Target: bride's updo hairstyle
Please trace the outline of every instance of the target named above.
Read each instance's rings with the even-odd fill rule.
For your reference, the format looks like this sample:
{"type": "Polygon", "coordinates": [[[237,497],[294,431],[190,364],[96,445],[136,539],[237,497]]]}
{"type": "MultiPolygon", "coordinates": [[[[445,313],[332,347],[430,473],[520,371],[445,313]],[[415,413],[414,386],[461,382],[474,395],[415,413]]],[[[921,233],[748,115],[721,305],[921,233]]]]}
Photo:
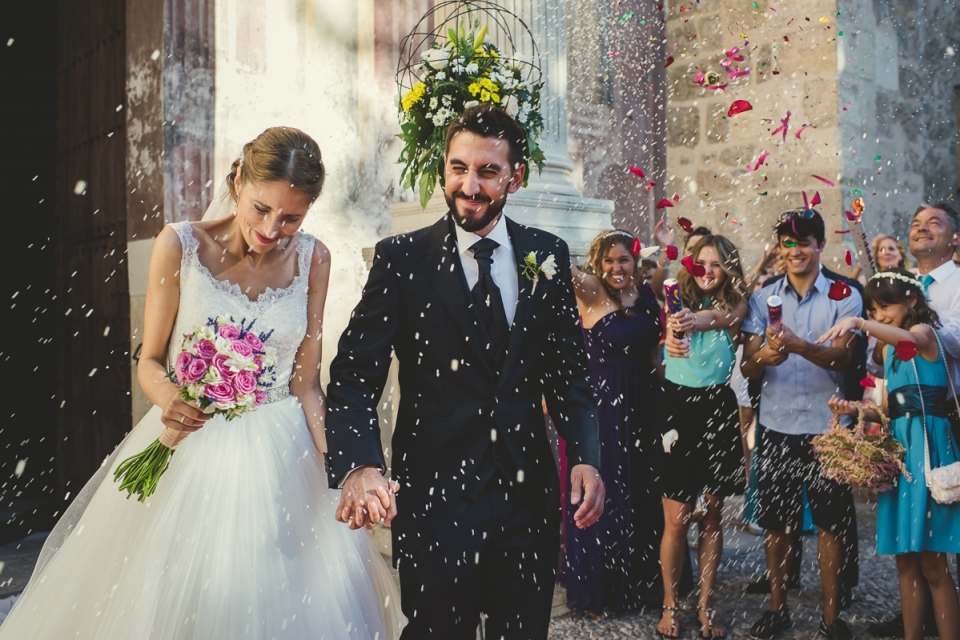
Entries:
{"type": "Polygon", "coordinates": [[[306,194],[311,205],[320,195],[325,177],[325,171],[319,146],[311,137],[299,129],[288,127],[273,127],[267,129],[254,139],[244,145],[240,158],[235,160],[227,177],[228,188],[234,202],[238,199],[234,183],[238,169],[242,167],[240,174],[242,184],[283,181],[306,194]]]}

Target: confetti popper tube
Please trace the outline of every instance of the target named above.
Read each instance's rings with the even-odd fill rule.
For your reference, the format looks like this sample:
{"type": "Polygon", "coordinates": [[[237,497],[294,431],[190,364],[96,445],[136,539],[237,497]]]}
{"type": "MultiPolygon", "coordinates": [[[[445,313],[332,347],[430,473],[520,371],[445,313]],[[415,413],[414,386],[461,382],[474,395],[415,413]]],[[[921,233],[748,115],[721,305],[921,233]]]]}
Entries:
{"type": "Polygon", "coordinates": [[[855,217],[847,216],[847,221],[857,253],[864,277],[868,279],[874,275],[877,271],[875,262],[870,248],[870,244],[862,223],[861,217],[864,207],[862,199],[858,198],[854,203],[855,217]]]}
{"type": "MultiPolygon", "coordinates": [[[[683,307],[679,289],[679,284],[677,280],[672,278],[664,280],[664,296],[669,314],[673,314],[679,312],[683,307]]],[[[678,340],[682,340],[686,338],[685,332],[675,330],[674,334],[678,340]]]]}
{"type": "Polygon", "coordinates": [[[773,295],[767,298],[768,316],[768,324],[770,328],[777,332],[779,332],[782,328],[782,309],[783,301],[779,296],[773,295]]]}

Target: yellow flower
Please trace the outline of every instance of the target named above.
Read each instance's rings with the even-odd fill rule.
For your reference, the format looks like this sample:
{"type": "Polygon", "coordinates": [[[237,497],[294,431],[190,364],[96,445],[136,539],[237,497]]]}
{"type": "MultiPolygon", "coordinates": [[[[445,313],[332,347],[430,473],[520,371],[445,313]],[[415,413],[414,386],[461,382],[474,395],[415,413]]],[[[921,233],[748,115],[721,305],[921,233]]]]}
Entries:
{"type": "Polygon", "coordinates": [[[402,98],[401,103],[404,111],[409,112],[413,105],[420,101],[425,93],[426,87],[423,82],[417,82],[402,98]]]}
{"type": "Polygon", "coordinates": [[[469,84],[468,89],[472,95],[476,96],[481,90],[481,83],[477,82],[469,84]]]}
{"type": "Polygon", "coordinates": [[[483,89],[480,94],[480,98],[481,102],[489,102],[491,99],[491,94],[488,90],[483,89]]]}

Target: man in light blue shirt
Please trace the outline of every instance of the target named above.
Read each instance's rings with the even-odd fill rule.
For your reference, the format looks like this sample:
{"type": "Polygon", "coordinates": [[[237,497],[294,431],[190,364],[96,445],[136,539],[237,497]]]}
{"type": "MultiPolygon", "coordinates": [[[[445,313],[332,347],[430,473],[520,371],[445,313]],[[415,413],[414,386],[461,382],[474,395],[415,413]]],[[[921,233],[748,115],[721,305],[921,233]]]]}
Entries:
{"type": "Polygon", "coordinates": [[[824,219],[811,208],[783,213],[775,230],[787,274],[769,282],[751,297],[749,316],[742,326],[745,342],[741,371],[749,380],[763,376],[757,436],[764,454],[758,469],[758,525],[764,528],[767,566],[771,590],[771,608],[751,627],[751,636],[760,640],[772,638],[790,626],[785,579],[793,531],[802,525],[802,492],[805,487],[815,523],[819,530],[818,551],[823,597],[823,616],[820,632],[830,640],[846,640],[853,637],[840,616],[840,570],[843,565],[843,545],[838,535],[854,515],[851,489],[824,477],[813,453],[811,438],[827,430],[832,414],[826,403],[831,395],[844,396],[843,373],[851,361],[851,343],[856,334],[848,334],[829,346],[812,344],[841,318],[861,315],[862,301],[858,292],[847,285],[827,278],[821,270],[820,253],[825,243],[824,219]],[[772,295],[781,298],[782,320],[780,327],[769,327],[767,301],[772,295]]]}

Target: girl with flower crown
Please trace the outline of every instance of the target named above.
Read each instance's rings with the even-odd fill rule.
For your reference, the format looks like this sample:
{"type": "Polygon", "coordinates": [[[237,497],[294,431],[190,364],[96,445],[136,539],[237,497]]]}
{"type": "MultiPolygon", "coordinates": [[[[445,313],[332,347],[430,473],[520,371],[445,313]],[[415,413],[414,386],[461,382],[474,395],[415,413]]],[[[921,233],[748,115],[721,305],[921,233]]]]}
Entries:
{"type": "Polygon", "coordinates": [[[727,632],[715,620],[711,597],[723,549],[721,518],[724,497],[736,494],[743,483],[743,454],[737,398],[729,383],[733,372],[740,326],[748,311],[747,291],[737,250],[731,241],[720,235],[705,235],[694,245],[678,278],[683,309],[668,316],[664,383],[655,418],[657,441],[651,448],[657,482],[661,491],[665,525],[660,553],[664,589],[663,614],[656,633],[667,638],[679,637],[678,585],[684,564],[684,545],[695,502],[703,500],[706,511],[699,523],[699,599],[697,608],[702,638],[724,638],[727,632]]]}
{"type": "MultiPolygon", "coordinates": [[[[938,317],[924,296],[922,283],[905,269],[893,268],[873,275],[864,289],[864,304],[871,320],[853,317],[843,319],[817,340],[818,344],[834,340],[851,331],[862,331],[878,339],[877,352],[882,354],[887,385],[882,405],[889,414],[893,436],[907,449],[905,464],[908,475],[901,475],[897,488],[879,494],[877,520],[877,554],[896,554],[906,640],[922,638],[926,608],[932,604],[941,638],[960,638],[960,604],[954,582],[948,568],[947,554],[960,552],[960,503],[942,504],[932,499],[926,485],[925,445],[928,450],[930,468],[944,467],[960,460],[960,449],[952,434],[948,418],[949,374],[936,330],[940,325],[938,317]],[[933,603],[927,603],[923,580],[929,585],[933,603]]],[[[832,397],[828,403],[835,413],[857,416],[855,403],[832,397]]],[[[879,416],[872,410],[866,410],[865,419],[880,422],[879,416]]]]}
{"type": "Polygon", "coordinates": [[[600,426],[601,462],[607,491],[604,512],[597,524],[582,530],[573,526],[573,509],[566,509],[564,555],[559,581],[566,589],[568,606],[579,615],[587,614],[597,617],[638,608],[657,598],[659,590],[656,550],[659,534],[656,497],[651,491],[649,468],[639,443],[646,439],[641,429],[655,401],[654,358],[661,330],[659,307],[651,288],[644,281],[639,259],[639,241],[634,235],[621,229],[600,233],[590,247],[587,264],[580,269],[573,265],[573,277],[600,426]]]}

